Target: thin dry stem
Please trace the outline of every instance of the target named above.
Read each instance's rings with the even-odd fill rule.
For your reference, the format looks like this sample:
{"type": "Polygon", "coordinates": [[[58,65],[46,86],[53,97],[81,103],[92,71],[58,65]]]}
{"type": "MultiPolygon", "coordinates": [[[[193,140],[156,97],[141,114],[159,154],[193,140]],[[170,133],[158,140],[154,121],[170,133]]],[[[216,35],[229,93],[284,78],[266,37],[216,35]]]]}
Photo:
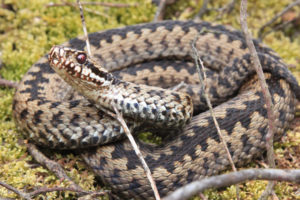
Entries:
{"type": "Polygon", "coordinates": [[[7,184],[1,181],[0,180],[0,185],[4,187],[8,190],[13,192],[18,195],[18,196],[27,200],[31,200],[31,199],[30,195],[19,190],[15,188],[14,187],[7,184]]]}
{"type": "Polygon", "coordinates": [[[223,7],[218,9],[219,13],[220,12],[218,16],[217,15],[216,19],[220,19],[224,16],[223,15],[227,13],[228,15],[234,8],[234,6],[236,2],[236,0],[233,0],[227,4],[223,7]]]}
{"type": "Polygon", "coordinates": [[[64,180],[68,180],[70,183],[70,187],[79,190],[83,190],[81,187],[74,182],[72,180],[65,172],[61,166],[57,163],[56,162],[51,160],[45,156],[42,152],[40,152],[34,144],[28,143],[27,146],[28,151],[37,162],[45,166],[51,171],[60,179],[64,180]]]}
{"type": "Polygon", "coordinates": [[[43,153],[39,151],[35,145],[31,143],[27,144],[27,148],[30,153],[35,160],[39,163],[43,165],[56,175],[59,179],[64,180],[68,180],[71,186],[67,187],[59,187],[49,188],[43,187],[36,190],[32,192],[26,194],[31,198],[44,193],[56,191],[70,191],[75,192],[80,196],[84,197],[87,195],[98,196],[102,196],[109,193],[110,192],[106,190],[102,191],[87,191],[83,189],[78,185],[66,174],[64,170],[59,164],[54,161],[53,161],[46,157],[43,153]]]}
{"type": "Polygon", "coordinates": [[[95,191],[86,191],[82,189],[75,188],[69,187],[55,187],[51,188],[43,187],[29,193],[30,197],[36,197],[37,195],[44,194],[49,192],[53,192],[58,191],[56,192],[63,191],[67,191],[74,192],[83,197],[78,198],[86,198],[88,196],[103,196],[109,193],[110,191],[107,190],[94,192],[95,191]]]}
{"type": "Polygon", "coordinates": [[[155,14],[154,20],[153,21],[155,22],[163,20],[166,7],[166,6],[171,4],[175,2],[177,0],[160,0],[159,3],[157,10],[155,14]]]}
{"type": "Polygon", "coordinates": [[[300,183],[300,169],[293,170],[271,169],[247,169],[245,170],[241,170],[237,172],[233,172],[226,174],[214,176],[190,183],[178,189],[163,199],[166,200],[182,200],[187,199],[207,189],[212,188],[217,188],[226,187],[231,185],[245,182],[251,180],[263,180],[284,181],[298,183],[300,183]]]}
{"type": "Polygon", "coordinates": [[[158,191],[154,180],[151,174],[150,168],[149,168],[138,147],[127,125],[119,111],[114,107],[114,110],[116,114],[117,119],[121,125],[133,148],[137,156],[140,160],[146,173],[148,179],[152,188],[156,200],[160,200],[160,196],[158,191]]]}
{"type": "Polygon", "coordinates": [[[284,22],[274,27],[269,31],[266,32],[264,36],[274,31],[277,31],[283,29],[290,24],[298,20],[299,20],[299,16],[297,17],[292,19],[284,22]]]}
{"type": "Polygon", "coordinates": [[[183,81],[180,82],[180,83],[171,88],[168,88],[174,91],[178,91],[183,88],[187,87],[187,84],[183,81]]]}
{"type": "Polygon", "coordinates": [[[155,14],[154,20],[153,21],[155,22],[163,20],[164,10],[166,6],[166,0],[160,0],[160,2],[158,6],[157,10],[155,14]]]}
{"type": "Polygon", "coordinates": [[[209,0],[204,0],[203,4],[197,15],[195,16],[194,20],[200,20],[204,14],[208,11],[207,6],[209,2],[209,0]]]}
{"type": "MultiPolygon", "coordinates": [[[[197,39],[196,37],[192,44],[192,46],[194,54],[195,63],[196,65],[199,78],[203,92],[203,94],[206,100],[207,104],[209,108],[210,113],[212,117],[219,136],[226,151],[228,159],[230,163],[233,170],[233,171],[237,171],[231,155],[229,150],[227,146],[227,142],[222,133],[217,120],[216,119],[212,106],[211,102],[209,98],[207,89],[206,85],[207,80],[206,79],[206,75],[204,71],[204,65],[198,53],[198,51],[196,47],[196,43],[197,39]],[[200,68],[201,65],[201,70],[200,68]],[[200,66],[199,64],[200,62],[200,66]],[[203,73],[203,77],[202,75],[203,73]]],[[[236,186],[236,191],[237,199],[239,199],[239,188],[240,187],[236,186]]]]}
{"type": "Polygon", "coordinates": [[[43,194],[48,192],[59,191],[70,191],[80,193],[88,194],[88,192],[81,189],[69,187],[54,187],[52,188],[42,187],[30,193],[30,196],[33,197],[38,196],[36,195],[43,194]]]}
{"type": "Polygon", "coordinates": [[[107,7],[114,7],[118,8],[127,7],[135,7],[139,6],[139,3],[127,4],[123,3],[119,3],[105,2],[82,2],[82,5],[95,5],[107,7]]]}
{"type": "Polygon", "coordinates": [[[108,191],[100,191],[96,192],[86,191],[82,189],[78,188],[68,187],[55,187],[51,188],[43,187],[37,189],[29,193],[24,192],[17,189],[5,183],[0,181],[0,185],[13,192],[23,199],[30,200],[35,197],[41,194],[44,194],[49,192],[53,192],[68,191],[75,192],[79,194],[84,195],[80,198],[84,198],[87,196],[94,196],[92,197],[99,196],[103,196],[110,192],[108,191]]]}
{"type": "MultiPolygon", "coordinates": [[[[271,168],[275,168],[275,162],[273,144],[274,129],[275,125],[274,126],[275,116],[273,110],[273,105],[270,92],[269,91],[267,85],[262,68],[261,64],[256,51],[255,47],[253,43],[252,37],[248,29],[247,22],[247,0],[242,0],[241,2],[240,13],[240,17],[242,30],[244,34],[246,41],[248,47],[253,61],[254,63],[254,67],[258,76],[262,91],[265,101],[267,111],[268,119],[268,128],[269,126],[268,132],[266,136],[266,140],[267,156],[268,163],[271,168]]],[[[269,183],[261,198],[265,199],[271,192],[275,184],[274,182],[269,182],[269,183]]]]}
{"type": "Polygon", "coordinates": [[[204,200],[208,200],[204,194],[200,192],[199,194],[198,194],[201,199],[204,200]]]}
{"type": "Polygon", "coordinates": [[[203,95],[204,95],[208,106],[212,117],[216,128],[220,138],[226,150],[227,155],[233,170],[236,171],[236,168],[234,164],[231,156],[226,144],[226,141],[222,133],[213,111],[212,105],[207,93],[206,88],[206,80],[205,73],[202,74],[204,67],[202,60],[201,60],[195,43],[197,38],[196,38],[192,44],[193,51],[195,55],[194,56],[195,61],[199,77],[201,84],[202,90],[204,91],[203,95]],[[200,67],[201,65],[202,70],[202,72],[200,68],[200,67]],[[199,64],[200,62],[200,65],[199,64]]]}
{"type": "Polygon", "coordinates": [[[258,36],[261,40],[265,35],[263,35],[263,32],[266,27],[274,23],[278,18],[282,16],[292,8],[295,6],[300,4],[300,0],[296,0],[298,1],[293,2],[283,9],[282,11],[277,14],[269,21],[262,26],[261,27],[258,32],[258,36]]]}
{"type": "MultiPolygon", "coordinates": [[[[137,3],[131,4],[119,3],[103,2],[81,2],[82,5],[92,5],[108,7],[114,7],[118,8],[131,7],[136,7],[140,5],[137,3]]],[[[65,2],[63,3],[55,3],[51,2],[46,5],[48,7],[55,7],[66,6],[70,6],[69,4],[65,2]]]]}
{"type": "Polygon", "coordinates": [[[77,0],[77,4],[78,4],[80,10],[80,14],[82,23],[82,26],[84,33],[86,43],[87,51],[89,56],[92,56],[90,46],[90,44],[88,36],[88,32],[87,32],[85,20],[82,6],[80,0],[77,0]]]}
{"type": "Polygon", "coordinates": [[[105,14],[106,13],[99,12],[95,10],[90,9],[85,7],[84,9],[83,7],[83,10],[93,14],[101,16],[107,18],[109,18],[109,15],[105,14]]]}
{"type": "MultiPolygon", "coordinates": [[[[64,1],[61,2],[63,3],[50,3],[45,6],[48,7],[54,7],[67,6],[75,8],[77,8],[77,4],[75,3],[68,2],[64,1]]],[[[101,16],[107,18],[109,18],[109,15],[99,12],[96,11],[88,8],[86,8],[82,9],[93,14],[101,16]]]]}

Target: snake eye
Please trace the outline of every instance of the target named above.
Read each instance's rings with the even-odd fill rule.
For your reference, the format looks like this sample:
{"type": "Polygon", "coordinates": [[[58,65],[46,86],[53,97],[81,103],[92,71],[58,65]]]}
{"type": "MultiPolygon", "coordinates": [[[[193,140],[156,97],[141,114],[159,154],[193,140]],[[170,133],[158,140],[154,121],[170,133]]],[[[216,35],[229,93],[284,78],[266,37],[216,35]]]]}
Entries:
{"type": "Polygon", "coordinates": [[[77,62],[81,64],[84,64],[86,61],[87,57],[85,53],[81,53],[77,55],[76,58],[77,62]]]}

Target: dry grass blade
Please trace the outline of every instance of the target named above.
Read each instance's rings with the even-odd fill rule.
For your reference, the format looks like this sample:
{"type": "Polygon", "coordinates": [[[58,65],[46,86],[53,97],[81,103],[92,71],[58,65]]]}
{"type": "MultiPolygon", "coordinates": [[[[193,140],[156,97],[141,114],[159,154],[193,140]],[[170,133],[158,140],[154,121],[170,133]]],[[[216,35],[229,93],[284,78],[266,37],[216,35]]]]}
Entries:
{"type": "MultiPolygon", "coordinates": [[[[52,2],[46,5],[46,7],[56,7],[69,6],[75,8],[77,8],[78,7],[76,3],[66,2],[68,1],[62,1],[62,3],[54,3],[52,2]]],[[[84,8],[84,10],[90,13],[101,16],[106,18],[110,18],[109,17],[107,14],[96,11],[88,8],[84,8]]]]}
{"type": "MultiPolygon", "coordinates": [[[[240,17],[242,30],[244,34],[246,41],[248,47],[252,58],[254,63],[254,67],[258,76],[262,91],[264,97],[267,110],[268,120],[268,128],[269,126],[268,132],[266,136],[266,140],[267,156],[268,163],[271,168],[275,168],[275,162],[273,145],[274,127],[275,116],[273,110],[273,105],[270,92],[269,91],[267,85],[262,68],[261,64],[256,51],[255,47],[253,43],[252,37],[248,29],[247,22],[247,0],[242,0],[241,2],[240,13],[240,17]]],[[[270,181],[266,189],[261,197],[261,199],[266,199],[269,194],[271,194],[272,188],[273,188],[275,183],[270,181]]]]}
{"type": "MultiPolygon", "coordinates": [[[[196,37],[192,44],[192,47],[194,55],[195,63],[197,68],[198,74],[202,89],[204,97],[205,97],[211,116],[212,117],[219,136],[226,151],[228,159],[230,163],[233,170],[233,171],[237,171],[237,170],[232,159],[232,157],[230,154],[230,152],[227,146],[227,142],[222,133],[217,120],[213,111],[212,105],[207,93],[206,86],[206,77],[204,71],[204,66],[202,60],[201,60],[196,47],[196,42],[198,38],[199,37],[196,37]],[[201,65],[201,70],[200,68],[201,65]],[[203,73],[203,77],[202,75],[203,73]]],[[[237,185],[236,187],[236,191],[237,199],[239,199],[239,189],[237,185]]]]}
{"type": "Polygon", "coordinates": [[[208,11],[207,7],[209,2],[209,0],[204,0],[203,4],[201,8],[195,17],[194,20],[200,20],[204,14],[208,11]]]}
{"type": "MultiPolygon", "coordinates": [[[[136,7],[140,5],[137,3],[130,4],[120,3],[104,2],[81,2],[82,5],[92,5],[99,6],[110,7],[121,8],[132,7],[136,7]]],[[[66,2],[60,3],[55,3],[51,2],[46,5],[48,7],[52,7],[67,6],[71,6],[69,5],[73,3],[70,3],[66,2]]]]}
{"type": "Polygon", "coordinates": [[[217,20],[222,18],[224,14],[228,14],[233,11],[235,4],[237,1],[235,0],[233,0],[227,4],[223,7],[218,9],[219,13],[220,14],[216,17],[216,21],[217,20]]]}
{"type": "Polygon", "coordinates": [[[153,21],[155,22],[163,20],[164,8],[165,10],[166,4],[166,0],[160,0],[160,2],[158,6],[157,10],[155,14],[154,20],[153,21]]]}
{"type": "Polygon", "coordinates": [[[119,3],[105,2],[82,2],[82,5],[94,5],[108,7],[114,7],[118,8],[127,7],[135,7],[139,6],[139,3],[127,4],[123,3],[119,3]]]}
{"type": "Polygon", "coordinates": [[[155,198],[156,200],[160,200],[160,196],[158,191],[154,180],[151,174],[150,168],[148,166],[139,149],[127,125],[119,111],[114,107],[115,112],[116,114],[116,118],[120,123],[133,148],[136,154],[140,160],[146,173],[147,177],[149,181],[155,196],[155,198]]]}
{"type": "Polygon", "coordinates": [[[82,23],[82,26],[84,33],[86,43],[87,51],[89,56],[92,56],[90,45],[89,39],[88,37],[88,33],[86,27],[85,19],[84,17],[82,5],[81,6],[80,0],[77,0],[77,4],[78,4],[80,10],[80,14],[82,23]]]}
{"type": "Polygon", "coordinates": [[[160,0],[158,5],[157,10],[155,14],[155,16],[153,21],[155,22],[160,21],[164,19],[165,10],[168,4],[169,5],[170,5],[176,2],[176,0],[160,0]]]}
{"type": "Polygon", "coordinates": [[[229,160],[233,170],[236,171],[236,168],[234,164],[228,148],[227,149],[226,141],[222,133],[213,111],[212,105],[207,93],[206,88],[206,81],[205,72],[202,76],[202,72],[204,72],[204,67],[202,60],[201,60],[195,43],[197,39],[197,37],[192,44],[193,51],[194,53],[194,57],[198,73],[202,89],[204,92],[203,96],[204,95],[212,117],[216,128],[220,138],[226,150],[228,157],[229,160]],[[201,65],[202,71],[200,68],[201,65]]]}

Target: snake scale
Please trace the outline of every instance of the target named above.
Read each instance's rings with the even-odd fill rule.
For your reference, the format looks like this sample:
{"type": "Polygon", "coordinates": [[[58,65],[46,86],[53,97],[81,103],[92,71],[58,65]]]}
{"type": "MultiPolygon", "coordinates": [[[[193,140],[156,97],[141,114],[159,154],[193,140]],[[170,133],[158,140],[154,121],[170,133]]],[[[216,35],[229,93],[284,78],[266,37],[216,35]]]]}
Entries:
{"type": "MultiPolygon", "coordinates": [[[[191,44],[194,40],[200,56],[206,67],[204,71],[207,79],[207,92],[214,106],[214,111],[234,162],[239,166],[244,165],[265,151],[265,136],[268,130],[267,115],[259,84],[254,74],[253,64],[243,36],[240,32],[229,27],[202,22],[186,21],[162,21],[164,22],[141,24],[89,34],[95,65],[89,62],[89,57],[83,52],[69,49],[84,50],[85,42],[82,38],[75,38],[64,44],[70,48],[62,48],[62,52],[54,47],[50,53],[49,60],[55,66],[58,62],[62,68],[66,67],[70,70],[60,73],[66,82],[50,67],[47,56],[42,58],[30,68],[16,91],[13,104],[13,113],[17,123],[29,139],[39,145],[57,149],[73,149],[82,148],[80,151],[86,163],[100,178],[101,182],[110,186],[113,192],[124,198],[149,199],[154,196],[143,169],[129,142],[125,139],[121,140],[124,134],[118,122],[105,112],[112,109],[105,107],[104,111],[97,109],[103,107],[96,101],[104,101],[97,95],[105,90],[97,86],[98,82],[106,87],[106,81],[121,88],[130,99],[118,100],[120,91],[111,94],[117,98],[108,104],[114,103],[125,114],[129,127],[134,134],[148,129],[163,137],[163,143],[159,145],[145,144],[138,142],[143,155],[151,170],[160,193],[163,196],[181,186],[194,180],[219,173],[229,167],[229,162],[206,105],[196,72],[191,44]],[[194,116],[187,120],[179,120],[179,127],[170,120],[164,123],[162,115],[177,118],[184,109],[180,107],[180,102],[193,100],[194,116]],[[187,84],[178,91],[163,90],[156,87],[144,90],[149,85],[169,88],[182,81],[187,84]],[[144,101],[148,102],[144,109],[146,114],[130,115],[137,112],[144,101]],[[59,56],[70,56],[72,60],[63,62],[59,56]],[[79,93],[91,93],[89,101],[79,93]],[[92,89],[80,82],[92,82],[92,89]],[[141,115],[152,119],[140,120],[141,115]],[[139,85],[132,85],[123,81],[129,81],[139,85]],[[175,111],[168,111],[172,108],[179,108],[175,111]],[[162,106],[165,112],[158,111],[162,106]],[[146,100],[146,95],[150,96],[150,100],[146,100]],[[68,81],[76,90],[66,83],[68,81]],[[107,69],[98,70],[101,66],[107,69]],[[164,102],[171,100],[169,104],[164,102]],[[172,95],[167,97],[166,93],[172,95]]],[[[300,89],[296,80],[276,53],[260,42],[253,40],[266,75],[268,86],[272,96],[276,118],[275,123],[275,138],[280,138],[294,117],[295,104],[300,95],[300,89]]]]}

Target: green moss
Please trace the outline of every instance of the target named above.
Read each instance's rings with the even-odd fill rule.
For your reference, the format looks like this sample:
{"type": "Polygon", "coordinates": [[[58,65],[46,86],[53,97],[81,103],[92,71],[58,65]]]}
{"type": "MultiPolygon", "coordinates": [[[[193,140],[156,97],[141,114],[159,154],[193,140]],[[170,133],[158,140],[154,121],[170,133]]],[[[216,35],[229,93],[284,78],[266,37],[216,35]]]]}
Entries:
{"type": "MultiPolygon", "coordinates": [[[[46,53],[52,45],[61,43],[82,34],[81,22],[77,8],[68,7],[45,7],[51,0],[4,0],[4,4],[11,4],[12,10],[0,8],[0,50],[2,54],[1,59],[4,65],[0,70],[0,75],[6,79],[18,81],[33,63],[46,53]]],[[[11,106],[14,90],[1,88],[0,93],[0,180],[20,189],[31,190],[38,186],[45,186],[50,187],[59,186],[63,187],[69,184],[65,181],[59,180],[50,172],[42,167],[33,167],[31,158],[22,144],[22,135],[17,131],[12,118],[12,111],[11,106]]],[[[101,15],[85,12],[87,27],[89,32],[140,23],[152,21],[155,11],[155,6],[151,4],[151,0],[120,0],[119,3],[139,3],[138,7],[120,8],[109,8],[98,6],[86,6],[102,14],[101,15]]],[[[286,63],[296,66],[293,70],[299,79],[300,59],[300,38],[291,39],[281,31],[277,31],[270,34],[263,41],[276,51],[283,58],[286,63]]],[[[255,0],[248,3],[248,24],[254,36],[257,35],[258,29],[286,6],[291,0],[275,0],[263,1],[255,0]]],[[[65,166],[68,175],[72,178],[81,186],[87,190],[100,190],[99,186],[94,185],[95,179],[94,175],[86,169],[82,160],[72,154],[56,154],[50,157],[65,166]]],[[[211,1],[208,7],[210,11],[203,16],[203,20],[212,21],[216,23],[225,24],[240,29],[239,18],[239,4],[236,4],[233,11],[218,19],[219,13],[214,8],[223,7],[229,0],[211,1]]],[[[186,19],[194,17],[201,7],[203,0],[196,1],[192,0],[179,0],[173,5],[167,8],[166,15],[167,19],[186,19]]],[[[299,152],[296,147],[300,145],[299,132],[295,131],[293,137],[288,136],[284,144],[276,144],[276,152],[282,167],[300,167],[295,163],[284,161],[287,152],[299,158],[299,152]]],[[[260,181],[253,181],[240,185],[242,199],[256,199],[264,189],[266,182],[260,181]]],[[[279,199],[295,199],[295,186],[287,183],[278,183],[275,189],[279,199]]],[[[233,199],[235,195],[235,187],[231,186],[225,190],[219,191],[211,190],[204,192],[210,199],[233,199]]],[[[53,192],[47,194],[47,199],[71,199],[75,198],[71,192],[53,192]]],[[[0,196],[11,197],[17,196],[0,186],[0,196]]],[[[294,11],[299,12],[300,8],[296,7],[294,11]]],[[[105,0],[105,2],[116,2],[113,0],[105,0]]],[[[59,4],[59,0],[51,1],[59,4]]]]}

